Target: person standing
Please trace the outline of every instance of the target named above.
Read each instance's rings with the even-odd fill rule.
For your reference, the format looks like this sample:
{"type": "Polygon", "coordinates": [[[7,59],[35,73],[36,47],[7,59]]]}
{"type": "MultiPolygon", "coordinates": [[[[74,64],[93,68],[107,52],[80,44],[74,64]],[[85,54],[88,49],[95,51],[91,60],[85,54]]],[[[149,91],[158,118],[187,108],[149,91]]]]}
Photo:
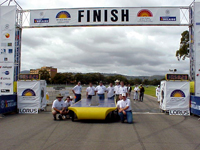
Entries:
{"type": "Polygon", "coordinates": [[[100,81],[98,86],[97,86],[95,90],[99,97],[99,100],[104,100],[105,98],[105,93],[107,89],[106,88],[103,84],[102,81],[100,81]]]}
{"type": "Polygon", "coordinates": [[[140,94],[139,99],[142,103],[143,102],[144,94],[145,90],[142,84],[140,86],[140,94]]]}
{"type": "Polygon", "coordinates": [[[74,92],[75,98],[75,103],[79,101],[80,99],[81,101],[81,96],[82,88],[80,80],[77,85],[72,89],[73,94],[74,92]]]}
{"type": "Polygon", "coordinates": [[[120,84],[119,93],[121,94],[125,93],[127,98],[128,94],[127,87],[125,86],[123,81],[121,81],[120,84]]]}
{"type": "Polygon", "coordinates": [[[131,96],[132,87],[131,87],[129,83],[127,88],[128,94],[129,99],[131,96]]]}
{"type": "Polygon", "coordinates": [[[115,97],[114,92],[114,88],[112,83],[110,83],[109,87],[107,89],[107,95],[108,99],[110,99],[114,100],[114,95],[115,97]]]}
{"type": "Polygon", "coordinates": [[[125,115],[127,118],[127,122],[129,123],[133,123],[133,119],[131,105],[130,99],[127,99],[126,97],[126,93],[123,93],[122,96],[123,98],[118,105],[119,105],[119,109],[118,114],[119,112],[120,119],[123,124],[124,120],[125,115]]]}
{"type": "Polygon", "coordinates": [[[160,85],[158,85],[158,87],[156,89],[156,93],[158,104],[160,101],[160,97],[159,99],[160,95],[160,85]]]}
{"type": "Polygon", "coordinates": [[[61,114],[57,117],[61,120],[64,120],[62,119],[63,115],[66,115],[67,113],[65,109],[65,102],[61,99],[64,97],[60,94],[59,93],[56,97],[56,101],[55,99],[52,105],[52,113],[55,121],[56,119],[57,121],[56,114],[61,114]]]}
{"type": "Polygon", "coordinates": [[[115,83],[116,84],[114,88],[115,97],[116,99],[116,103],[119,99],[119,96],[120,92],[119,94],[120,83],[119,85],[120,81],[118,80],[116,80],[115,83]]]}
{"type": "Polygon", "coordinates": [[[139,89],[137,83],[134,89],[134,95],[133,100],[138,100],[138,95],[139,89]]]}
{"type": "Polygon", "coordinates": [[[91,99],[93,95],[94,97],[95,95],[95,88],[90,81],[89,86],[90,87],[87,87],[86,91],[86,95],[87,99],[91,99]]]}

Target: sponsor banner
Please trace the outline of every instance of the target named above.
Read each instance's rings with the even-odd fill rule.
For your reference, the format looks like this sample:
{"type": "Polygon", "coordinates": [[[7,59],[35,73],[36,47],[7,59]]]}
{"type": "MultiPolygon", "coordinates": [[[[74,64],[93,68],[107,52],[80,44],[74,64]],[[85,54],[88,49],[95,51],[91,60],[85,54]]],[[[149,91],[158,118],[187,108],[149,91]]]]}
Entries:
{"type": "Polygon", "coordinates": [[[0,25],[1,29],[0,34],[1,35],[0,42],[0,83],[0,95],[6,95],[13,94],[13,90],[14,72],[14,66],[15,40],[15,32],[16,14],[16,10],[17,10],[16,6],[1,6],[0,9],[0,25]]]}
{"type": "Polygon", "coordinates": [[[106,25],[157,25],[166,24],[179,25],[180,23],[180,8],[169,8],[165,7],[161,8],[130,8],[132,7],[122,8],[119,7],[115,8],[85,8],[79,9],[75,8],[71,9],[70,8],[62,9],[40,10],[31,10],[30,13],[30,24],[32,27],[49,26],[86,26],[97,25],[101,26],[106,25]]]}
{"type": "Polygon", "coordinates": [[[44,107],[41,106],[46,106],[46,96],[45,98],[46,90],[46,82],[43,80],[39,81],[17,81],[17,88],[18,104],[18,108],[35,108],[39,109],[44,107]],[[43,84],[44,81],[44,86],[43,84]]]}
{"type": "Polygon", "coordinates": [[[22,114],[38,114],[38,108],[27,107],[25,108],[19,108],[19,113],[22,114]]]}
{"type": "Polygon", "coordinates": [[[17,111],[17,96],[15,95],[1,95],[0,98],[0,114],[2,113],[6,113],[10,112],[17,111]]]}
{"type": "Polygon", "coordinates": [[[186,116],[190,116],[190,110],[188,109],[186,110],[169,110],[169,115],[177,115],[186,116]]]}
{"type": "Polygon", "coordinates": [[[191,113],[196,115],[200,115],[200,97],[195,96],[191,96],[191,113]]]}
{"type": "Polygon", "coordinates": [[[160,103],[160,108],[164,110],[188,110],[189,108],[190,84],[188,81],[162,81],[161,83],[161,87],[160,98],[161,96],[160,103]]]}
{"type": "Polygon", "coordinates": [[[14,71],[14,81],[17,81],[19,78],[20,70],[21,56],[21,34],[22,30],[19,28],[16,29],[15,40],[15,51],[14,55],[15,61],[14,59],[15,64],[14,71]]]}
{"type": "Polygon", "coordinates": [[[200,59],[199,61],[200,53],[200,25],[200,12],[199,8],[200,6],[200,2],[194,2],[194,11],[193,15],[194,23],[193,21],[194,31],[195,31],[194,34],[194,53],[195,65],[194,63],[195,71],[195,96],[200,96],[200,59]]]}
{"type": "Polygon", "coordinates": [[[14,75],[13,77],[14,71],[14,64],[12,63],[0,63],[0,94],[3,95],[8,95],[13,94],[13,79],[14,75]]]}

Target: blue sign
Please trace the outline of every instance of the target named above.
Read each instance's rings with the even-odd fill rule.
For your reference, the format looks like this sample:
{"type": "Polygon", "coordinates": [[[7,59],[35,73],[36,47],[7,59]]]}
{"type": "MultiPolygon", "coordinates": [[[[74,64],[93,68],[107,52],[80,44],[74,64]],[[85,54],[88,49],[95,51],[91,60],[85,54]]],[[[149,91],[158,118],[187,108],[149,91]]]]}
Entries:
{"type": "Polygon", "coordinates": [[[200,115],[200,97],[195,96],[191,96],[191,113],[196,115],[200,115]]]}
{"type": "Polygon", "coordinates": [[[172,17],[162,16],[164,17],[160,17],[160,21],[176,21],[176,17],[172,17]]]}
{"type": "Polygon", "coordinates": [[[0,114],[4,114],[10,112],[16,112],[17,110],[17,95],[4,95],[0,96],[0,114]]]}

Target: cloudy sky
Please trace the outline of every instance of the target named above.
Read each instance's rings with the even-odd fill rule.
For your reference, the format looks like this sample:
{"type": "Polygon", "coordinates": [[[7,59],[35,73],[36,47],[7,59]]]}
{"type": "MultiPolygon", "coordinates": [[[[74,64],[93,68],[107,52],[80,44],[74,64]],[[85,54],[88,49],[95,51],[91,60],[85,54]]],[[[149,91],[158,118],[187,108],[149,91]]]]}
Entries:
{"type": "MultiPolygon", "coordinates": [[[[89,72],[116,73],[127,75],[162,75],[167,74],[169,69],[177,69],[179,73],[189,73],[189,59],[179,62],[175,56],[176,49],[179,49],[180,38],[183,31],[188,30],[188,26],[180,26],[176,27],[164,26],[160,27],[156,26],[147,27],[149,26],[130,26],[128,27],[75,27],[57,28],[23,29],[22,40],[22,70],[26,70],[39,68],[43,66],[53,66],[58,68],[58,72],[81,72],[85,73],[89,72]]],[[[145,6],[143,7],[158,6],[189,6],[192,2],[192,0],[102,0],[100,1],[92,0],[18,0],[17,1],[23,9],[37,9],[60,8],[101,7],[138,7],[145,6]]]]}

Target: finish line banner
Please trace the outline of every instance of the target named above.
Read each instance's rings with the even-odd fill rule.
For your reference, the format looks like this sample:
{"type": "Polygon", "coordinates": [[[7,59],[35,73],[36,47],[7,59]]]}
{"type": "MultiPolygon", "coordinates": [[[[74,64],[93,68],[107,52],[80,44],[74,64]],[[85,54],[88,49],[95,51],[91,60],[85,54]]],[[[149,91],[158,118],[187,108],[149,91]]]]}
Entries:
{"type": "Polygon", "coordinates": [[[31,10],[30,13],[30,26],[33,27],[40,27],[63,26],[92,26],[121,25],[179,25],[180,23],[180,8],[169,8],[165,7],[161,8],[122,8],[119,7],[115,8],[84,8],[76,9],[78,8],[70,9],[62,9],[40,10],[31,10]]]}

